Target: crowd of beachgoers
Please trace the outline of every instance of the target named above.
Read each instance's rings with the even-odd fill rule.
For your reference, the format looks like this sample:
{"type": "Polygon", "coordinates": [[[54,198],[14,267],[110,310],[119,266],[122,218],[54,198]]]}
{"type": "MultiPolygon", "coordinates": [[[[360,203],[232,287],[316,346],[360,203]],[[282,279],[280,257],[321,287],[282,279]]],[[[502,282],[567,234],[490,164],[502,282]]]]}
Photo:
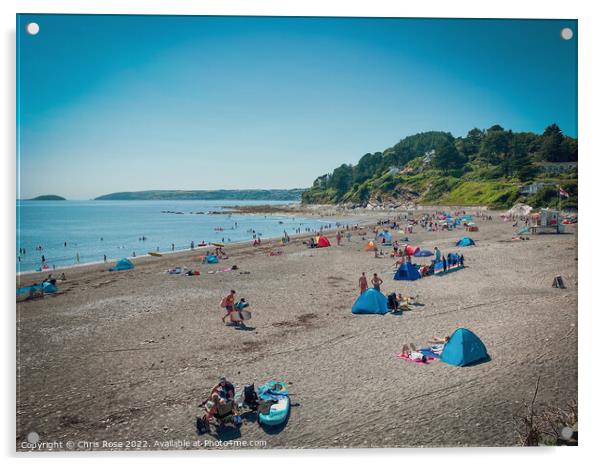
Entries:
{"type": "Polygon", "coordinates": [[[44,271],[19,277],[23,285],[54,280],[58,291],[18,303],[19,368],[18,437],[32,430],[65,439],[84,434],[107,440],[134,434],[138,439],[175,438],[197,439],[201,428],[222,418],[224,405],[234,409],[242,438],[267,441],[266,447],[296,447],[516,445],[514,422],[517,407],[532,394],[533,383],[540,378],[540,401],[560,405],[576,397],[576,328],[577,310],[576,225],[565,235],[535,235],[528,241],[517,240],[516,230],[531,219],[482,210],[434,209],[429,211],[380,213],[325,227],[320,231],[287,231],[278,239],[252,238],[241,244],[211,244],[171,254],[131,258],[132,268],[94,264],[68,269],[57,278],[44,271]],[[487,362],[463,366],[438,360],[457,329],[470,329],[487,349],[487,362]],[[290,410],[277,435],[251,421],[244,408],[253,405],[251,386],[257,387],[256,411],[267,400],[270,405],[290,410]],[[379,292],[386,298],[385,311],[375,315],[352,312],[361,296],[379,292]],[[420,275],[417,280],[395,280],[402,265],[420,275]],[[552,288],[552,278],[562,275],[566,289],[552,288]],[[467,235],[476,244],[464,248],[456,244],[467,235]],[[454,257],[454,273],[449,273],[451,253],[454,257]],[[331,393],[352,393],[347,397],[332,397],[331,393]]]}

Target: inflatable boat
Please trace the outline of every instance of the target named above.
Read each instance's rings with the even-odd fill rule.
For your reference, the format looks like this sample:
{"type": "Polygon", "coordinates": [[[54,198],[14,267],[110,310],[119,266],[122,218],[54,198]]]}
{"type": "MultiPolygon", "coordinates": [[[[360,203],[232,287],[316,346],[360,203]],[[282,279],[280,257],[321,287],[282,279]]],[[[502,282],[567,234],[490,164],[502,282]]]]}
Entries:
{"type": "Polygon", "coordinates": [[[286,421],[290,410],[290,401],[287,388],[284,382],[271,381],[258,388],[258,394],[260,401],[271,401],[273,403],[266,412],[259,411],[259,423],[263,425],[274,426],[279,425],[286,421]]]}

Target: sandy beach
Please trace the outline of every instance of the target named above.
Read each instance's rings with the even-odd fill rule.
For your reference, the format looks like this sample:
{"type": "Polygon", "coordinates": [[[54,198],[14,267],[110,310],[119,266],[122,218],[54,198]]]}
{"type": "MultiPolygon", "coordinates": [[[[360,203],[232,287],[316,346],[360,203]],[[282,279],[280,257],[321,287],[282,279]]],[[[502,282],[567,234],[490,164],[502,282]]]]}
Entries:
{"type": "MultiPolygon", "coordinates": [[[[289,386],[293,407],[287,425],[276,432],[267,432],[253,422],[243,424],[238,440],[266,442],[251,448],[330,448],[446,446],[510,446],[518,443],[513,417],[522,412],[523,402],[531,399],[537,378],[541,377],[537,402],[561,407],[577,398],[577,226],[569,226],[565,235],[532,235],[528,241],[510,241],[515,228],[495,214],[492,221],[476,220],[481,230],[470,234],[477,246],[464,249],[466,268],[440,277],[428,277],[412,282],[393,280],[393,258],[378,259],[362,249],[365,242],[357,234],[337,247],[333,232],[328,234],[333,247],[309,250],[298,237],[285,247],[237,245],[226,249],[231,258],[216,265],[201,265],[198,250],[138,259],[134,270],[110,273],[104,263],[66,270],[67,281],[58,283],[60,294],[17,304],[17,449],[32,430],[44,441],[99,441],[98,449],[124,449],[106,442],[141,441],[143,449],[173,448],[175,441],[215,440],[215,436],[197,436],[195,422],[199,403],[223,374],[239,388],[253,381],[257,386],[271,379],[284,380],[289,386]],[[487,346],[492,361],[470,367],[454,367],[438,361],[423,366],[395,358],[403,343],[425,344],[428,339],[448,335],[460,326],[474,331],[487,346]],[[358,292],[357,280],[362,271],[383,276],[383,292],[417,296],[424,305],[402,315],[366,316],[350,314],[358,292]],[[251,303],[250,330],[244,331],[223,324],[220,300],[231,288],[251,303]],[[163,272],[174,265],[201,271],[201,276],[168,275],[163,272]],[[556,275],[562,276],[567,289],[551,288],[556,275]],[[207,274],[237,264],[239,271],[207,274]],[[269,249],[284,251],[281,256],[267,256],[269,249]]],[[[438,246],[444,253],[456,251],[455,241],[466,234],[462,229],[429,233],[416,226],[409,243],[428,249],[438,246]]],[[[39,280],[45,273],[20,276],[21,286],[39,280]]]]}

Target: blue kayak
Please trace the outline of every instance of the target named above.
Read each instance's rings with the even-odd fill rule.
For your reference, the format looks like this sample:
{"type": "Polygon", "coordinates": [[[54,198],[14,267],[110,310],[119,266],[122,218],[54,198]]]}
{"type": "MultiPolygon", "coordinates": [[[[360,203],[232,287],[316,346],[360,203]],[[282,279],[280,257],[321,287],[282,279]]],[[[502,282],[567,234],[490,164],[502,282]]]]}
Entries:
{"type": "Polygon", "coordinates": [[[275,401],[267,414],[259,413],[259,420],[260,424],[272,426],[280,425],[287,419],[290,409],[290,401],[287,388],[285,382],[271,381],[258,388],[258,395],[261,400],[268,400],[275,401]]]}

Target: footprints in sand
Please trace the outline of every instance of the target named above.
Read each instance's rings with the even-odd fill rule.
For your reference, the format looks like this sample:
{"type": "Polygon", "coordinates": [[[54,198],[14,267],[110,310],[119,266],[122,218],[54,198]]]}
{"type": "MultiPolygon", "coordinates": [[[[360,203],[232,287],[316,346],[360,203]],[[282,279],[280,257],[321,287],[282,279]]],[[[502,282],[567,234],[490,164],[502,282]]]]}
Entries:
{"type": "Polygon", "coordinates": [[[293,328],[306,326],[307,327],[313,325],[312,321],[318,317],[318,315],[314,313],[307,313],[297,316],[296,321],[284,321],[276,322],[272,323],[272,326],[277,327],[293,328]]]}
{"type": "Polygon", "coordinates": [[[113,283],[117,280],[115,279],[110,279],[108,280],[90,284],[91,287],[95,288],[99,288],[106,285],[113,283]]]}
{"type": "Polygon", "coordinates": [[[348,279],[336,276],[327,276],[328,286],[336,288],[341,286],[339,285],[343,285],[348,286],[349,283],[351,283],[348,279]]]}

